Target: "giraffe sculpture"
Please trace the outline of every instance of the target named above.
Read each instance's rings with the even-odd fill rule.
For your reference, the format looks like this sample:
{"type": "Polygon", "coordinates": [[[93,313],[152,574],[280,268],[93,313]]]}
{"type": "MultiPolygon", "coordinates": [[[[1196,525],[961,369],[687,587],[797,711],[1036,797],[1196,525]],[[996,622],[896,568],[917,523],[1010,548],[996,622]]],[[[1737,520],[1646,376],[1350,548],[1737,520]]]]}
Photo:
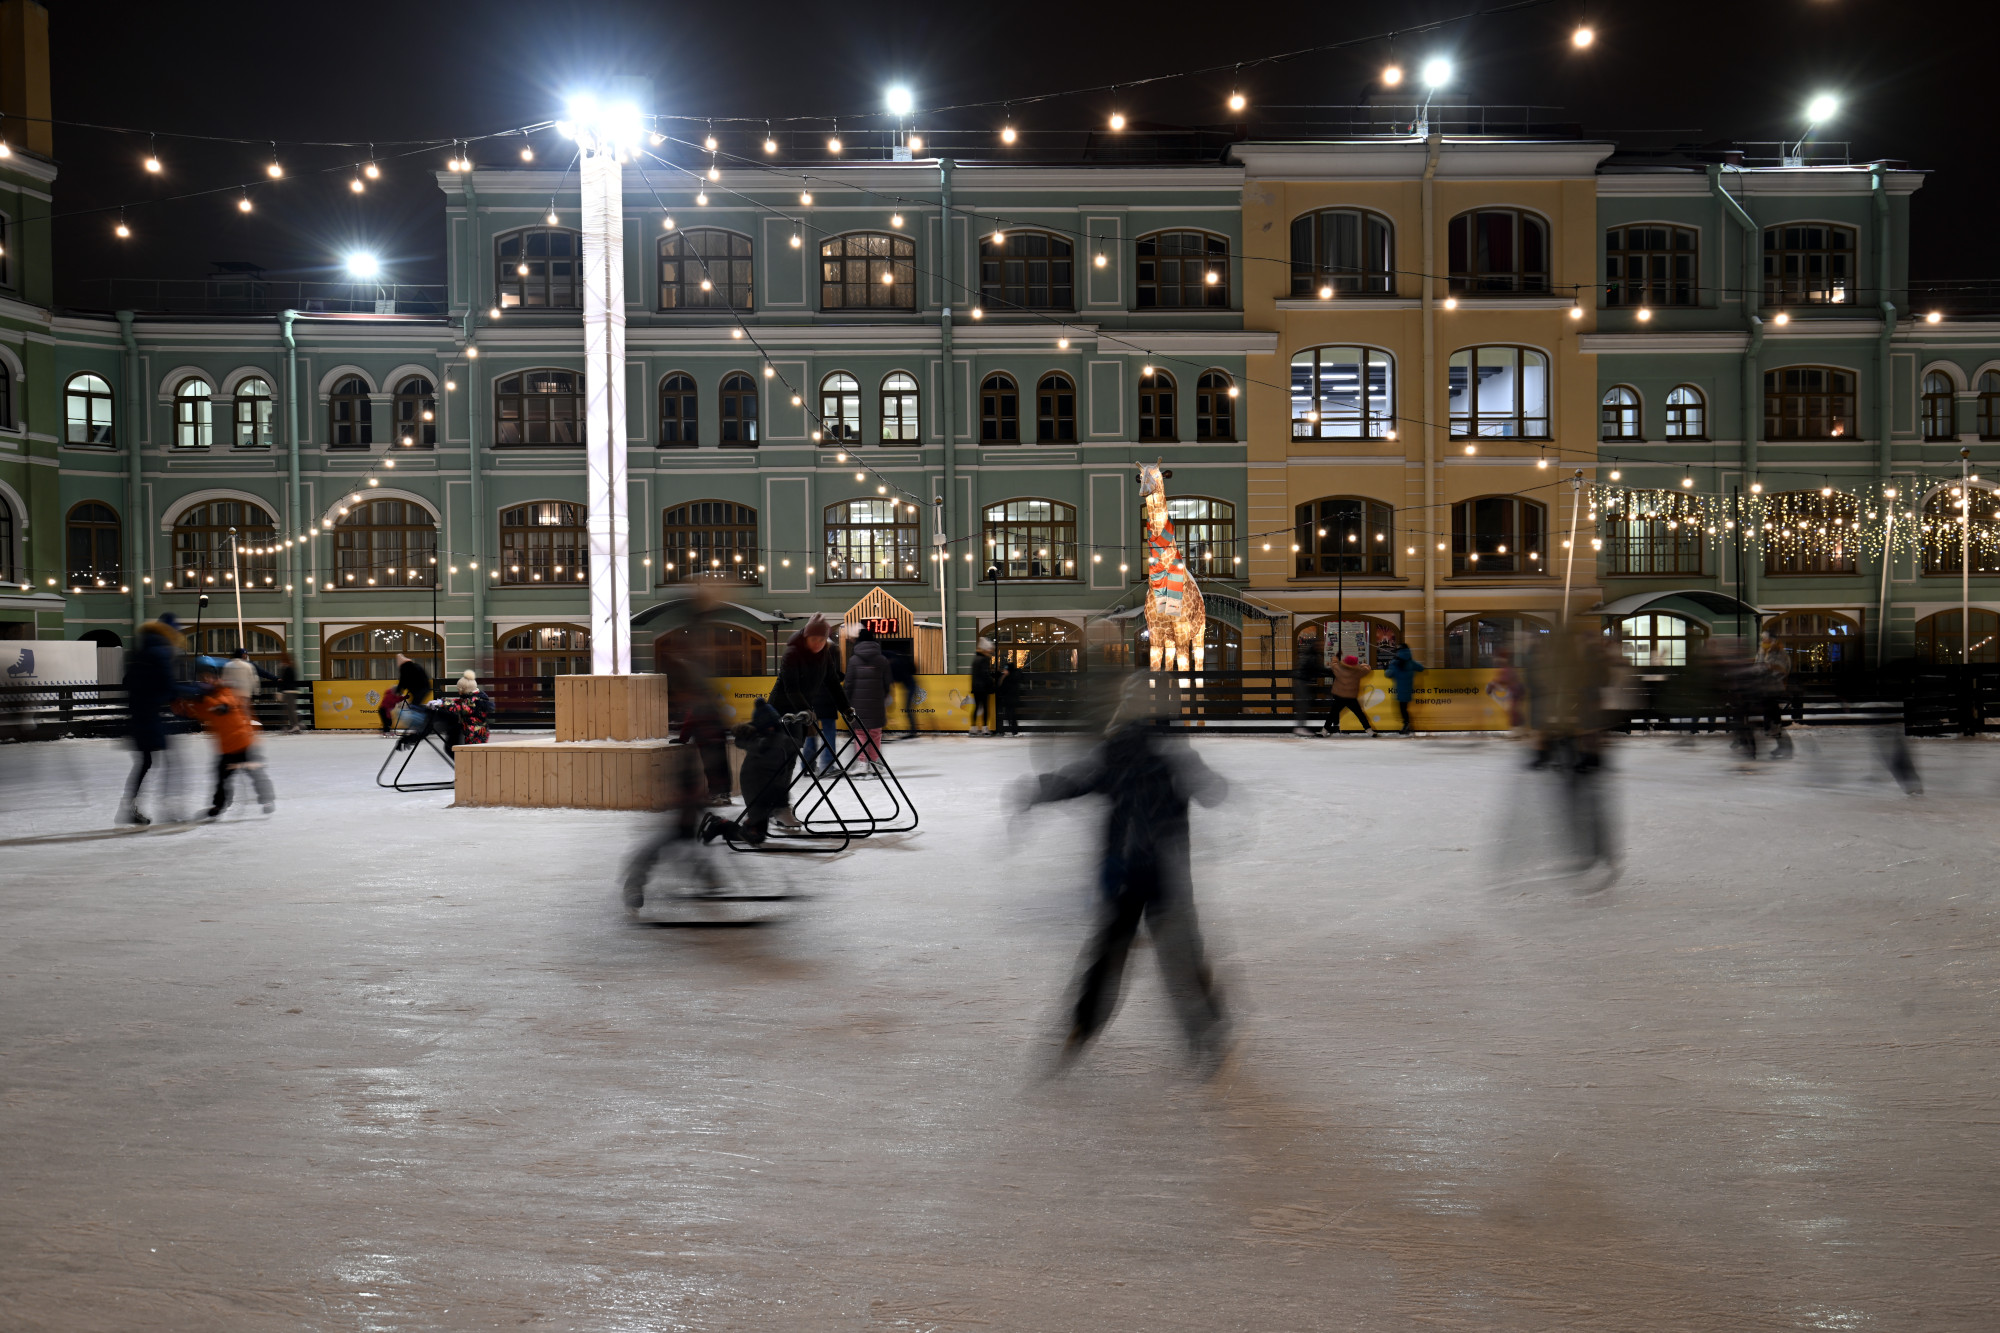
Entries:
{"type": "Polygon", "coordinates": [[[1201,671],[1203,665],[1206,618],[1204,601],[1174,536],[1160,466],[1140,464],[1139,475],[1146,526],[1147,590],[1145,613],[1150,641],[1150,671],[1187,670],[1201,671]]]}

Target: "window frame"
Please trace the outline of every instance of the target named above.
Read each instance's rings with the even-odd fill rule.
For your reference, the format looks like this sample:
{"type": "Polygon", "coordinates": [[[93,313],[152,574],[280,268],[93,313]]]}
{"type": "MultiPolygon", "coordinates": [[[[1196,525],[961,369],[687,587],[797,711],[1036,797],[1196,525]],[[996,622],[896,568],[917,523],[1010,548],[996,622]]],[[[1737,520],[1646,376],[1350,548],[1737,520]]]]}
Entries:
{"type": "Polygon", "coordinates": [[[1708,402],[1706,393],[1697,386],[1688,383],[1674,385],[1665,398],[1665,438],[1701,442],[1710,439],[1707,431],[1708,415],[1708,402]],[[1699,429],[1688,431],[1688,411],[1690,406],[1696,414],[1695,423],[1699,429]],[[1677,401],[1675,396],[1682,394],[1692,395],[1693,402],[1677,401]]]}
{"type": "Polygon", "coordinates": [[[659,428],[657,447],[665,448],[699,447],[699,392],[694,377],[686,371],[669,370],[658,380],[656,400],[659,428]]]}
{"type": "Polygon", "coordinates": [[[232,391],[232,412],[231,443],[233,448],[267,450],[275,445],[275,390],[271,380],[261,375],[248,375],[238,382],[232,391]],[[262,443],[245,443],[246,425],[253,436],[260,431],[265,437],[262,443]],[[261,385],[265,391],[261,394],[246,392],[252,385],[261,385]]]}
{"type": "Polygon", "coordinates": [[[116,588],[124,582],[122,520],[115,506],[104,500],[84,499],[73,503],[66,512],[64,549],[66,586],[116,588]],[[78,569],[76,545],[79,532],[83,534],[89,554],[89,570],[78,569]],[[112,558],[108,573],[101,560],[106,533],[109,537],[112,558]],[[87,509],[103,510],[103,516],[79,513],[87,509]]]}
{"type": "Polygon", "coordinates": [[[820,245],[820,310],[829,313],[914,313],[919,309],[915,281],[915,239],[898,233],[857,230],[826,238],[820,245]],[[847,251],[855,240],[878,240],[887,242],[886,255],[854,254],[847,251]],[[850,289],[870,292],[871,300],[855,305],[845,304],[845,295],[850,289]],[[850,278],[850,264],[860,263],[864,275],[858,288],[850,278]],[[829,265],[840,264],[840,279],[828,281],[829,265]],[[886,301],[871,299],[884,290],[897,299],[886,301]],[[886,270],[895,280],[884,285],[879,277],[886,270]],[[841,254],[829,253],[834,245],[842,247],[841,254]]]}
{"type": "Polygon", "coordinates": [[[1955,442],[1958,438],[1956,418],[1957,386],[1949,373],[1934,369],[1924,372],[1920,381],[1921,421],[1925,442],[1955,442]],[[1938,384],[1944,385],[1941,390],[1933,387],[1938,384]]]}
{"type": "Polygon", "coordinates": [[[1599,557],[1606,577],[1703,577],[1707,548],[1700,509],[1683,493],[1665,490],[1629,490],[1606,499],[1599,507],[1598,530],[1604,545],[1599,557]]]}
{"type": "Polygon", "coordinates": [[[998,581],[1009,583],[1039,583],[1074,582],[1083,576],[1076,566],[1079,550],[1076,506],[1048,497],[1017,497],[988,504],[980,511],[983,561],[978,581],[992,582],[989,571],[999,569],[998,581]],[[1049,507],[1048,517],[1007,513],[1011,508],[1037,505],[1049,507]],[[1023,553],[1016,558],[1016,547],[1023,553]]]}
{"type": "Polygon", "coordinates": [[[826,443],[856,445],[862,444],[861,387],[858,377],[845,370],[833,370],[822,376],[819,387],[818,427],[826,443]]]}
{"type": "Polygon", "coordinates": [[[1310,211],[1294,218],[1290,224],[1291,292],[1292,297],[1316,297],[1321,287],[1329,287],[1339,296],[1395,296],[1397,287],[1395,223],[1388,215],[1367,208],[1337,207],[1310,211]],[[1356,264],[1350,266],[1320,263],[1328,254],[1329,245],[1324,235],[1326,219],[1336,216],[1351,217],[1356,220],[1356,264]],[[1382,267],[1371,267],[1368,262],[1375,257],[1370,227],[1381,227],[1382,267]],[[1301,258],[1302,229],[1306,256],[1301,258]]]}
{"type": "Polygon", "coordinates": [[[1036,399],[1036,445],[1074,444],[1078,442],[1077,401],[1078,394],[1074,378],[1064,371],[1052,370],[1043,373],[1037,382],[1036,399]],[[1069,402],[1066,412],[1063,406],[1065,399],[1069,402]],[[1045,406],[1052,402],[1054,406],[1045,411],[1045,406]]]}
{"type": "Polygon", "coordinates": [[[714,498],[681,501],[661,511],[661,553],[656,579],[657,587],[702,581],[754,585],[761,584],[758,509],[736,501],[714,498]],[[696,565],[690,568],[686,556],[691,541],[698,556],[696,565]],[[704,568],[699,564],[701,558],[721,562],[704,568]],[[722,562],[723,552],[731,558],[722,562]]]}
{"type": "Polygon", "coordinates": [[[502,680],[531,680],[563,675],[591,674],[593,657],[588,626],[564,621],[541,621],[494,630],[494,678],[502,680]],[[571,642],[557,647],[532,646],[519,648],[508,647],[510,641],[526,633],[539,637],[552,631],[571,636],[571,642]],[[568,669],[545,672],[541,670],[524,671],[508,669],[524,663],[539,668],[544,660],[562,660],[568,669]]]}
{"type": "Polygon", "coordinates": [[[406,375],[397,385],[392,400],[392,427],[397,447],[416,449],[435,449],[438,437],[436,384],[426,375],[406,375]],[[422,389],[412,390],[412,385],[423,385],[422,389]]]}
{"type": "Polygon", "coordinates": [[[17,566],[16,519],[13,502],[6,493],[0,491],[0,584],[22,587],[22,580],[17,577],[17,566]]]}
{"type": "MultiPolygon", "coordinates": [[[[1921,545],[1920,576],[1959,580],[1962,568],[1960,523],[1953,493],[1961,484],[1952,478],[1935,487],[1924,499],[1917,528],[1921,545]]],[[[1977,503],[1972,504],[1969,543],[1973,578],[1990,578],[2000,573],[2000,519],[1994,516],[2000,508],[2000,489],[1990,489],[1982,484],[1970,484],[1971,499],[1986,503],[1983,512],[1977,503]]]]}
{"type": "MultiPolygon", "coordinates": [[[[1175,541],[1187,570],[1197,579],[1220,580],[1241,580],[1244,576],[1236,546],[1236,502],[1206,495],[1190,494],[1165,496],[1169,520],[1174,527],[1175,541]],[[1175,513],[1176,507],[1185,507],[1204,504],[1216,511],[1205,514],[1175,513]]],[[[1133,582],[1145,582],[1148,576],[1147,561],[1143,557],[1134,563],[1133,582]]],[[[1144,501],[1142,497],[1135,531],[1144,534],[1146,521],[1144,501]]]]}
{"type": "Polygon", "coordinates": [[[1000,248],[1007,253],[992,253],[994,245],[990,232],[979,239],[977,255],[980,298],[990,312],[1034,311],[1073,312],[1076,308],[1076,245],[1068,236],[1038,228],[1005,228],[1000,248]],[[1048,242],[1049,252],[1043,256],[1011,254],[1016,245],[1033,238],[1048,242]],[[1031,267],[1037,262],[1047,265],[1047,279],[1037,284],[1030,276],[1031,267]],[[1010,282],[1010,270],[1016,263],[1022,266],[1021,282],[1010,282]],[[1057,268],[1067,269],[1067,281],[1057,281],[1057,268]],[[997,280],[988,281],[989,266],[997,266],[997,280]],[[1045,302],[1032,299],[1038,289],[1047,293],[1045,302]],[[1058,300],[1059,293],[1067,292],[1068,301],[1058,300]],[[1016,299],[1012,294],[1019,291],[1021,299],[1016,299]]]}
{"type": "Polygon", "coordinates": [[[1805,490],[1768,494],[1763,497],[1757,535],[1764,562],[1764,576],[1776,578],[1850,577],[1859,572],[1855,544],[1850,544],[1836,557],[1819,551],[1787,550],[1780,544],[1785,534],[1782,526],[1778,539],[1771,534],[1774,524],[1788,525],[1802,517],[1806,523],[1824,523],[1837,519],[1850,525],[1861,517],[1858,500],[1840,491],[1827,498],[1816,491],[1805,490]],[[1774,513],[1796,508],[1801,514],[1774,518],[1774,513]]]}
{"type": "Polygon", "coordinates": [[[1555,400],[1553,358],[1539,348],[1520,344],[1476,344],[1456,349],[1447,358],[1446,393],[1449,437],[1453,440],[1488,439],[1552,440],[1552,408],[1555,400]],[[1509,416],[1481,412],[1478,405],[1480,353],[1499,349],[1514,353],[1514,377],[1523,390],[1515,394],[1516,410],[1509,416]],[[1450,384],[1459,356],[1469,356],[1466,394],[1470,411],[1453,414],[1450,407],[1450,384]],[[1543,382],[1542,416],[1531,416],[1526,411],[1528,357],[1540,359],[1543,382]],[[1487,427],[1489,421],[1516,426],[1515,431],[1490,432],[1487,427]],[[1543,429],[1537,431],[1529,428],[1538,421],[1543,429]]]}
{"type": "Polygon", "coordinates": [[[1971,635],[1967,634],[1962,607],[1947,607],[1916,621],[1914,650],[1917,660],[1935,665],[1979,664],[2000,661],[2000,612],[1974,605],[1969,616],[1971,635]],[[1940,656],[1941,643],[1949,632],[1945,626],[1948,620],[1959,620],[1955,635],[1959,641],[1960,657],[1954,661],[1940,656]],[[1971,653],[1967,652],[1966,641],[1972,635],[1984,635],[1972,644],[1971,653]]]}
{"type": "Polygon", "coordinates": [[[341,375],[327,394],[328,425],[327,446],[330,450],[355,450],[373,448],[373,394],[365,378],[355,373],[341,375]]]}
{"type": "Polygon", "coordinates": [[[1236,420],[1237,387],[1231,373],[1215,368],[1203,370],[1198,377],[1196,395],[1196,443],[1237,443],[1236,420]]]}
{"type": "Polygon", "coordinates": [[[1138,440],[1143,443],[1178,443],[1178,388],[1174,376],[1163,368],[1155,367],[1150,375],[1142,374],[1139,381],[1138,396],[1138,440]]]}
{"type": "Polygon", "coordinates": [[[1858,228],[1850,224],[1796,219],[1763,227],[1760,247],[1763,307],[1854,305],[1859,294],[1861,264],[1858,228]],[[1831,271],[1836,256],[1844,259],[1849,272],[1842,278],[1829,271],[1816,278],[1809,274],[1788,274],[1782,271],[1791,257],[1822,257],[1831,271]],[[1823,228],[1832,236],[1845,235],[1850,241],[1845,248],[1835,245],[1792,245],[1784,236],[1788,231],[1806,232],[1823,228]]]}
{"type": "Polygon", "coordinates": [[[1602,304],[1605,308],[1686,307],[1700,304],[1700,228],[1669,222],[1632,222],[1605,228],[1604,235],[1605,286],[1602,304]],[[1666,233],[1663,246],[1631,245],[1631,232],[1660,230],[1666,233]],[[1646,272],[1635,282],[1630,269],[1634,258],[1642,258],[1646,272]],[[1684,235],[1692,242],[1684,251],[1678,243],[1684,235]],[[1640,289],[1635,299],[1628,299],[1636,285],[1640,289]],[[1683,259],[1686,272],[1663,272],[1682,268],[1683,259]]]}
{"type": "Polygon", "coordinates": [[[211,586],[224,590],[233,587],[231,563],[221,560],[230,526],[236,527],[242,553],[234,564],[246,573],[245,586],[254,591],[263,589],[258,579],[277,575],[277,556],[272,548],[277,530],[274,514],[260,501],[222,495],[184,506],[170,524],[171,553],[169,570],[161,580],[163,591],[202,591],[211,586]],[[244,511],[232,518],[215,512],[219,506],[238,506],[244,511]],[[264,553],[252,555],[247,548],[254,546],[264,553]],[[184,553],[197,558],[185,561],[184,553]],[[202,521],[190,521],[198,515],[202,521]]]}
{"type": "Polygon", "coordinates": [[[1679,645],[1679,662],[1667,661],[1660,664],[1666,666],[1686,666],[1699,656],[1700,647],[1710,638],[1710,630],[1694,617],[1666,611],[1644,610],[1619,618],[1607,631],[1619,653],[1628,665],[1639,668],[1650,665],[1654,653],[1662,643],[1679,645]],[[1627,627],[1645,621],[1644,637],[1627,637],[1627,627]],[[1662,621],[1677,623],[1682,632],[1675,634],[1660,634],[1662,621]],[[1650,646],[1642,653],[1633,650],[1642,644],[1650,646]]]}
{"type": "Polygon", "coordinates": [[[1018,380],[1009,372],[995,371],[987,374],[982,380],[980,389],[981,435],[981,445],[1017,445],[1022,443],[1020,428],[1020,393],[1018,380]]]}
{"type": "Polygon", "coordinates": [[[64,445],[71,447],[116,447],[115,396],[106,377],[94,371],[78,371],[69,376],[64,385],[64,445]],[[75,404],[82,402],[84,409],[82,424],[86,438],[79,439],[76,434],[78,419],[75,404]],[[102,386],[102,393],[88,387],[81,389],[77,387],[80,381],[92,381],[102,386]],[[96,408],[102,402],[101,422],[96,408]]]}
{"type": "Polygon", "coordinates": [[[421,503],[398,496],[367,497],[336,517],[330,530],[331,572],[321,589],[357,593],[376,588],[431,588],[437,579],[439,530],[437,516],[421,503]],[[361,522],[380,513],[382,505],[402,505],[406,518],[409,511],[422,515],[427,522],[361,522]],[[384,558],[391,553],[388,543],[376,541],[377,534],[398,533],[401,539],[395,544],[396,558],[400,561],[411,555],[419,557],[414,564],[389,565],[384,558]],[[410,540],[411,535],[428,536],[428,542],[410,540]],[[369,539],[364,543],[359,540],[365,533],[369,539]]]}
{"type": "Polygon", "coordinates": [[[499,512],[500,554],[498,585],[504,587],[559,587],[587,581],[590,552],[587,505],[576,501],[544,499],[504,506],[499,512]],[[551,512],[555,521],[543,521],[539,515],[551,512]],[[546,536],[546,542],[533,540],[538,536],[546,536]]]}
{"type": "Polygon", "coordinates": [[[1356,439],[1389,441],[1397,437],[1397,410],[1396,358],[1387,349],[1361,344],[1322,344],[1297,350],[1290,359],[1290,425],[1292,442],[1356,439]],[[1328,360],[1323,354],[1329,351],[1356,352],[1358,411],[1354,414],[1330,414],[1325,406],[1328,360]],[[1309,366],[1310,396],[1299,394],[1301,366],[1309,366]],[[1381,394],[1374,393],[1373,382],[1378,363],[1383,370],[1381,394]],[[1386,412],[1379,414],[1373,408],[1378,396],[1386,405],[1386,412]],[[1344,429],[1350,422],[1355,429],[1344,429]]]}
{"type": "Polygon", "coordinates": [[[739,370],[726,373],[718,390],[718,418],[720,430],[719,446],[725,448],[756,448],[760,441],[760,389],[754,376],[747,372],[739,370]]]}
{"type": "MultiPolygon", "coordinates": [[[[173,395],[174,417],[174,447],[178,450],[208,449],[213,447],[213,414],[214,390],[207,380],[197,375],[188,375],[176,384],[173,395]]],[[[8,373],[0,367],[0,377],[8,373]]]]}
{"type": "Polygon", "coordinates": [[[1292,579],[1394,578],[1396,572],[1393,506],[1368,496],[1355,494],[1333,494],[1294,504],[1294,566],[1292,579]],[[1358,507],[1359,525],[1338,529],[1339,519],[1329,517],[1328,508],[1349,505],[1358,507]],[[1357,539],[1350,544],[1346,539],[1350,534],[1357,539]],[[1380,533],[1379,541],[1371,536],[1380,533]]]}
{"type": "Polygon", "coordinates": [[[585,447],[587,436],[585,376],[583,372],[552,366],[523,368],[492,380],[494,448],[515,449],[549,448],[566,450],[585,447]],[[547,403],[551,409],[543,424],[553,436],[561,423],[553,409],[556,403],[567,400],[571,405],[572,415],[567,419],[574,426],[575,440],[504,439],[510,423],[517,438],[531,434],[534,424],[526,414],[530,403],[547,403]],[[540,374],[568,377],[573,388],[567,393],[529,392],[530,377],[540,374]],[[508,401],[518,402],[517,415],[510,419],[506,415],[508,401]],[[522,386],[510,394],[505,386],[517,382],[522,386]]]}
{"type": "Polygon", "coordinates": [[[522,312],[581,310],[583,300],[581,231],[543,224],[511,229],[496,235],[493,240],[495,267],[495,302],[500,309],[522,312]],[[567,236],[570,247],[567,257],[556,255],[552,246],[540,257],[544,271],[538,276],[534,271],[536,256],[531,253],[531,236],[567,236]],[[521,252],[510,261],[504,253],[508,241],[517,239],[521,242],[521,252]],[[571,270],[567,282],[559,282],[555,269],[566,260],[571,270]],[[542,300],[530,300],[532,286],[539,286],[542,300]],[[518,270],[525,265],[530,271],[524,275],[518,270]]]}
{"type": "Polygon", "coordinates": [[[401,622],[369,622],[342,627],[337,633],[322,626],[321,661],[323,678],[330,680],[391,680],[395,678],[394,657],[400,653],[419,661],[429,661],[428,669],[434,682],[441,677],[442,636],[427,628],[401,622]],[[402,647],[384,647],[381,651],[363,650],[340,649],[335,645],[356,634],[372,635],[390,629],[406,636],[402,647]],[[343,668],[355,661],[380,661],[386,658],[392,669],[384,675],[349,675],[343,668]]]}
{"type": "MultiPolygon", "coordinates": [[[[1457,297],[1548,295],[1552,292],[1554,229],[1551,219],[1535,210],[1514,205],[1494,205],[1467,209],[1454,216],[1447,225],[1447,291],[1457,297]],[[1473,242],[1479,219],[1491,215],[1504,215],[1512,218],[1510,267],[1505,269],[1475,269],[1474,262],[1479,246],[1473,242]],[[1529,223],[1541,231],[1541,263],[1538,270],[1526,264],[1525,243],[1529,223]]],[[[1488,239],[1479,235],[1481,244],[1488,239]]]]}
{"type": "Polygon", "coordinates": [[[1975,425],[1981,441],[2000,439],[2000,371],[1989,369],[1982,371],[1977,382],[1978,401],[1975,425]]]}
{"type": "Polygon", "coordinates": [[[1551,533],[1548,506],[1518,494],[1494,493],[1464,498],[1452,504],[1451,577],[1548,577],[1551,562],[1544,558],[1545,546],[1551,533]],[[1508,503],[1507,532],[1490,536],[1474,532],[1475,506],[1494,501],[1508,503]],[[1495,550],[1478,550],[1480,543],[1490,541],[1495,550]]]}
{"type": "Polygon", "coordinates": [[[1817,364],[1797,364],[1764,370],[1764,441],[1858,439],[1855,432],[1859,417],[1859,373],[1849,368],[1817,364]],[[1796,373],[1824,372],[1829,377],[1828,388],[1817,390],[1810,388],[1787,389],[1783,377],[1796,373]],[[1826,399],[1824,414],[1816,414],[1809,409],[1810,400],[1826,399]],[[1802,428],[1799,433],[1782,433],[1787,422],[1797,422],[1802,428]],[[1794,400],[1806,405],[1788,415],[1787,400],[1794,400]],[[1825,433],[1805,433],[1816,422],[1823,423],[1825,433]],[[1838,377],[1846,377],[1848,388],[1839,388],[1838,377]],[[1845,416],[1838,411],[1841,399],[1846,401],[1845,416]]]}
{"type": "Polygon", "coordinates": [[[1060,617],[1030,613],[988,621],[978,629],[979,636],[993,642],[995,664],[1011,662],[1028,671],[1076,674],[1086,670],[1087,634],[1076,624],[1060,617]],[[1029,635],[1025,639],[1017,638],[1018,633],[1029,635]]]}
{"type": "Polygon", "coordinates": [[[1790,655],[1792,678],[1826,678],[1861,665],[1863,657],[1864,631],[1860,619],[1838,611],[1806,608],[1786,611],[1766,619],[1761,628],[1774,636],[1790,655]],[[1808,617],[1824,623],[1816,626],[1798,623],[1808,617]],[[1835,661],[1836,657],[1846,657],[1848,661],[1835,661]]]}
{"type": "Polygon", "coordinates": [[[915,375],[903,370],[892,370],[884,375],[878,386],[878,428],[882,445],[921,445],[924,439],[921,409],[921,387],[915,375]],[[900,379],[907,384],[894,383],[900,379]]]}
{"type": "Polygon", "coordinates": [[[663,313],[704,312],[720,309],[742,314],[754,310],[754,240],[748,235],[718,226],[694,226],[665,233],[656,241],[656,308],[663,313]],[[692,237],[724,237],[730,252],[721,255],[685,253],[693,248],[692,237]],[[670,284],[665,276],[669,265],[679,265],[676,280],[670,284]],[[724,279],[716,282],[714,273],[719,259],[725,270],[724,279]],[[712,282],[711,290],[703,291],[700,284],[704,277],[712,282]],[[688,267],[695,269],[695,278],[689,280],[688,267]],[[734,252],[739,242],[743,250],[740,255],[734,252]],[[680,253],[667,253],[674,246],[680,253]]]}
{"type": "Polygon", "coordinates": [[[1610,386],[1600,398],[1600,442],[1631,442],[1643,440],[1643,400],[1637,389],[1625,384],[1610,386]]]}
{"type": "Polygon", "coordinates": [[[1149,232],[1134,239],[1135,310],[1164,310],[1231,309],[1230,240],[1224,235],[1198,228],[1170,227],[1149,232]],[[1201,299],[1190,303],[1184,299],[1191,285],[1185,278],[1189,256],[1183,251],[1170,256],[1157,253],[1162,239],[1168,237],[1198,237],[1201,241],[1199,273],[1192,287],[1201,299]],[[1161,304],[1159,294],[1171,286],[1182,298],[1173,304],[1161,304]],[[1162,270],[1171,262],[1176,276],[1170,284],[1162,279],[1162,270]],[[1146,248],[1151,243],[1155,253],[1148,255],[1146,248]],[[1207,278],[1211,271],[1217,275],[1213,282],[1207,278]],[[1148,276],[1149,264],[1154,271],[1148,276]]]}
{"type": "Polygon", "coordinates": [[[1496,653],[1481,652],[1485,637],[1480,628],[1489,623],[1507,622],[1512,626],[1510,651],[1515,653],[1514,661],[1518,664],[1521,660],[1518,650],[1522,640],[1533,634],[1543,639],[1554,631],[1554,626],[1542,615],[1506,610],[1481,610],[1460,615],[1445,626],[1443,661],[1448,669],[1494,669],[1500,666],[1496,653]],[[1487,658],[1486,665],[1481,665],[1480,658],[1487,658]]]}
{"type": "Polygon", "coordinates": [[[918,546],[922,526],[915,513],[902,517],[908,507],[896,500],[872,496],[838,500],[822,507],[822,547],[825,558],[819,576],[822,582],[844,584],[877,583],[923,583],[925,579],[918,546]],[[851,574],[855,546],[851,540],[836,540],[836,533],[888,533],[890,575],[882,574],[881,542],[871,536],[866,543],[868,573],[851,574]],[[890,521],[854,520],[855,507],[865,505],[889,510],[890,521]]]}

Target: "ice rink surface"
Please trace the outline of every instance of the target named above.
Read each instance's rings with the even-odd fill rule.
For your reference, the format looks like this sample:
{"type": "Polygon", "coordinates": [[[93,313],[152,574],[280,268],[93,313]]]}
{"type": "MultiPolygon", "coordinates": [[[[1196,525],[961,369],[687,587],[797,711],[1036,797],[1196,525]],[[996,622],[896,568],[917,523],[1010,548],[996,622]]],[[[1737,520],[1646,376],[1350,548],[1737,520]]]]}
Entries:
{"type": "Polygon", "coordinates": [[[1063,756],[1051,741],[933,739],[889,748],[922,811],[922,829],[780,870],[809,895],[755,928],[633,925],[615,903],[617,864],[648,821],[615,812],[450,810],[450,792],[398,796],[371,783],[384,743],[366,735],[270,739],[278,813],[102,838],[129,756],[109,742],[0,749],[0,1327],[9,1330],[1333,1330],[1990,1330],[2000,1326],[2000,1061],[1996,1059],[2000,745],[1917,742],[1927,793],[1912,800],[1877,776],[1866,736],[1823,733],[1790,764],[1732,765],[1719,742],[1629,741],[1612,758],[1625,874],[1602,894],[1516,872],[1549,813],[1551,783],[1504,740],[1215,738],[1197,744],[1234,787],[1225,806],[1195,813],[1197,894],[1243,1040],[1213,1083],[1188,1073],[1150,956],[1136,953],[1126,1003],[1101,1043],[1064,1079],[1040,1078],[1088,915],[1096,811],[1084,803],[1013,817],[1008,783],[1063,756]]]}

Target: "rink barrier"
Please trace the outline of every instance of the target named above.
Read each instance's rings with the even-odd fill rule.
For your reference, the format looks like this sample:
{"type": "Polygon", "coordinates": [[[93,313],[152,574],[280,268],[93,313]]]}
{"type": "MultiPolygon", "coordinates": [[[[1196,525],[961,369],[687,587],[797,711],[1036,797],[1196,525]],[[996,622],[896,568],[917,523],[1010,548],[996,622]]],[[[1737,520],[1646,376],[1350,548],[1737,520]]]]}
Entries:
{"type": "MultiPolygon", "coordinates": [[[[0,739],[41,740],[123,737],[127,732],[129,713],[126,689],[121,685],[68,686],[0,686],[0,739]]],[[[276,732],[283,729],[283,704],[274,692],[262,691],[252,702],[252,712],[265,731],[276,732]]],[[[298,724],[304,729],[314,729],[309,682],[299,682],[298,724]]],[[[194,724],[169,716],[168,729],[194,730],[194,724]]]]}

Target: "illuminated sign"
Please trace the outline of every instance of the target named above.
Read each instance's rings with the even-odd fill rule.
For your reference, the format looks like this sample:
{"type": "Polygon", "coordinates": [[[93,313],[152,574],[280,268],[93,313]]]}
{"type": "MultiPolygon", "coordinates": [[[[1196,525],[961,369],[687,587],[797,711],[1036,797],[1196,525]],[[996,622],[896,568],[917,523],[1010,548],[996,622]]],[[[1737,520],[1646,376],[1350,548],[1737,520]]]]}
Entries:
{"type": "Polygon", "coordinates": [[[860,619],[860,626],[872,631],[878,635],[892,636],[897,634],[899,629],[899,621],[891,617],[869,617],[860,619]]]}

